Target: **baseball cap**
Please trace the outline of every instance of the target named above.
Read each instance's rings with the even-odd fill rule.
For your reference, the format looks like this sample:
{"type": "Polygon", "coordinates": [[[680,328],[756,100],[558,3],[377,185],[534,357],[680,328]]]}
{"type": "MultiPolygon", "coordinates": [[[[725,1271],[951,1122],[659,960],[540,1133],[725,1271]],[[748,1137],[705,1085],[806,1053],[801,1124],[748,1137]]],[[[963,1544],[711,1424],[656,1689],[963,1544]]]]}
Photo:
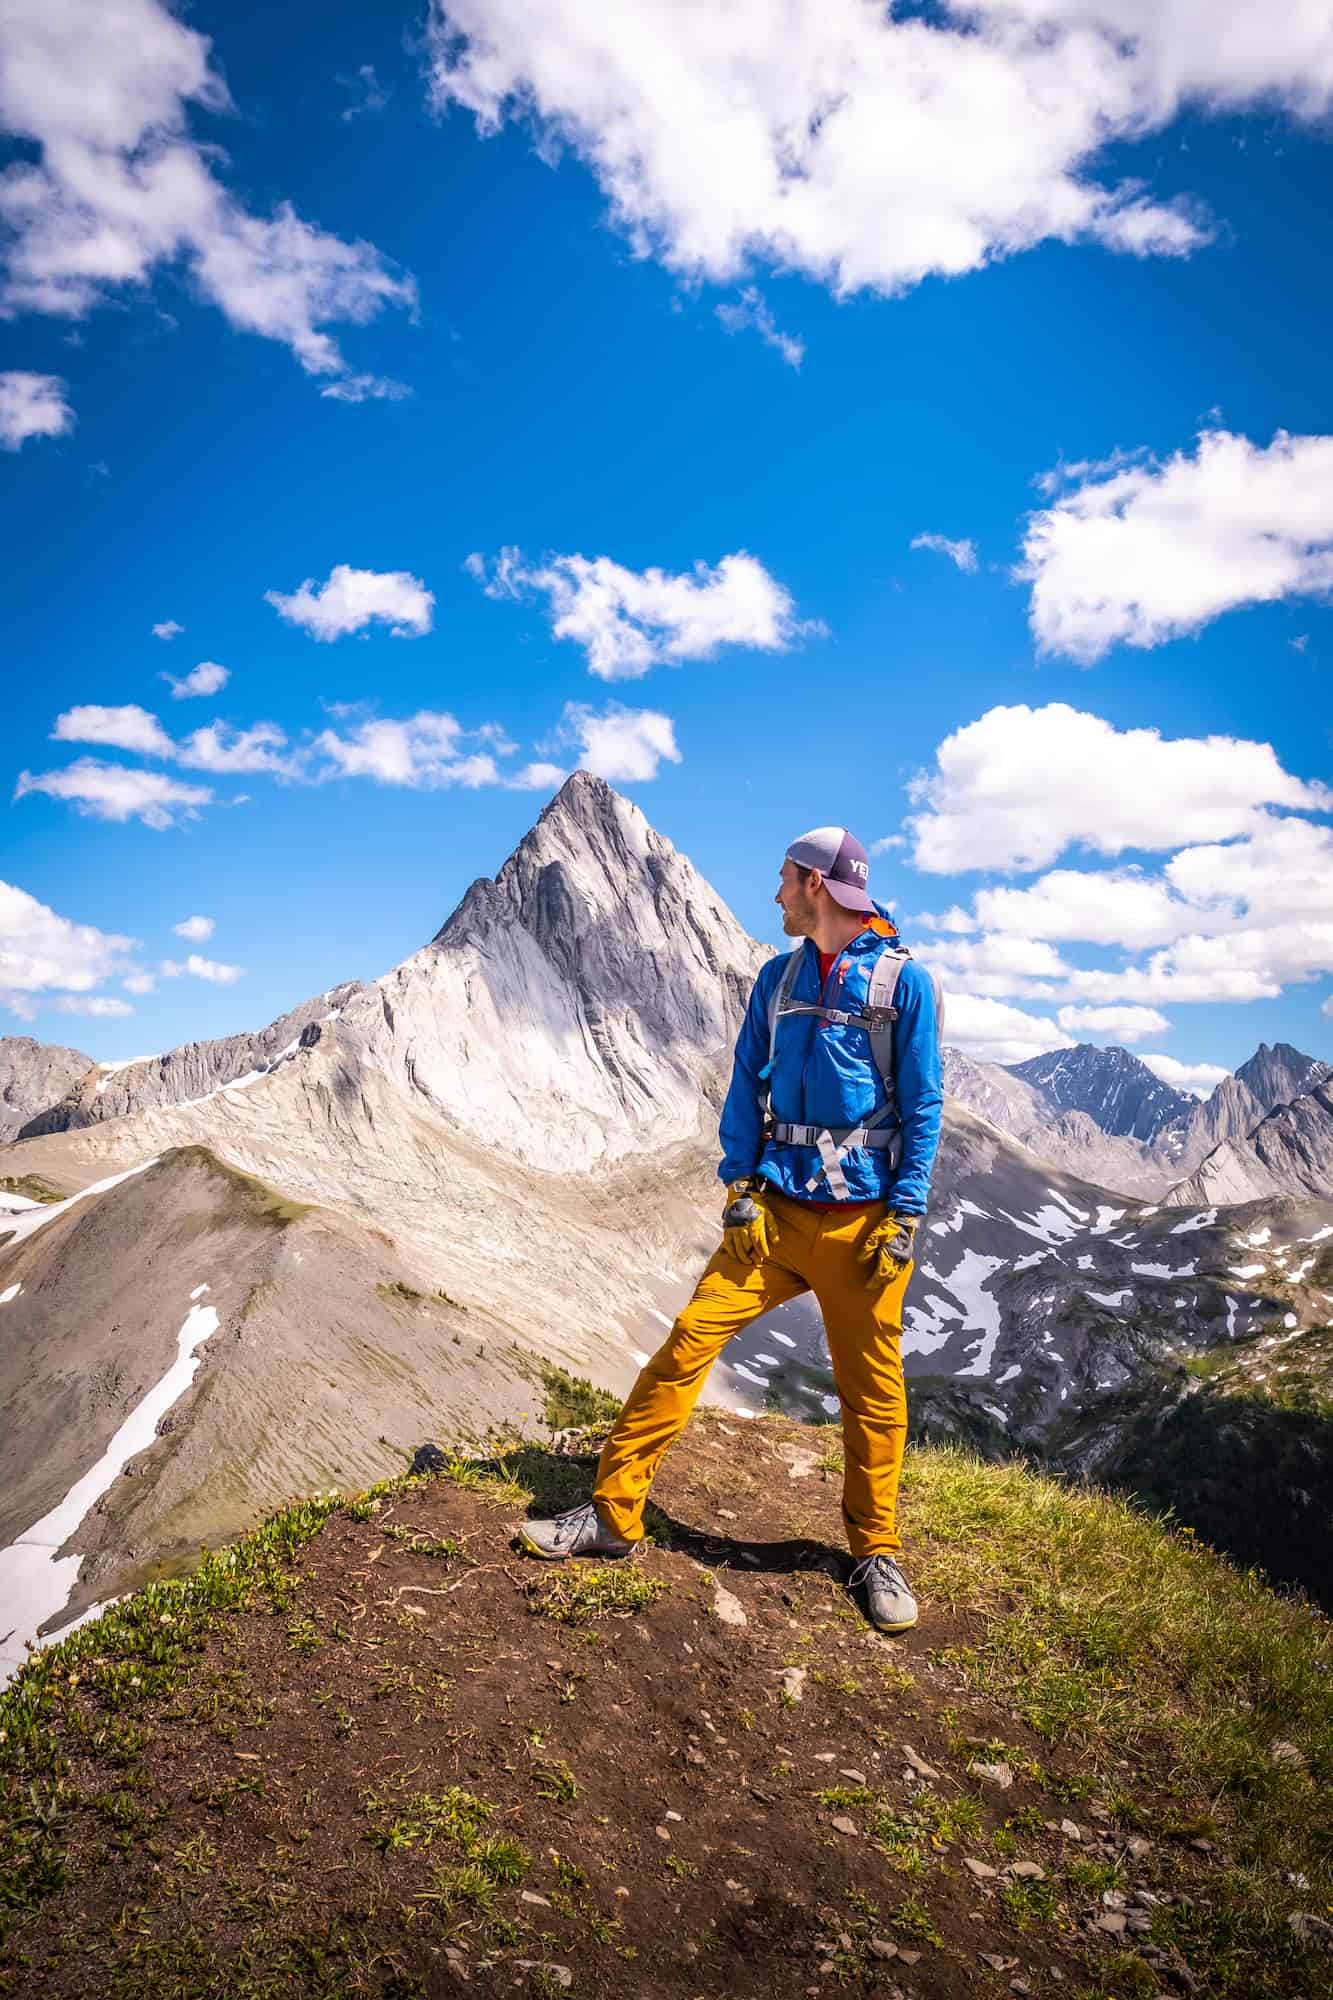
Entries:
{"type": "Polygon", "coordinates": [[[819,870],[828,893],[847,910],[873,914],[875,907],[867,892],[868,858],[863,845],[843,826],[816,828],[802,835],[788,847],[786,857],[802,868],[819,870]]]}

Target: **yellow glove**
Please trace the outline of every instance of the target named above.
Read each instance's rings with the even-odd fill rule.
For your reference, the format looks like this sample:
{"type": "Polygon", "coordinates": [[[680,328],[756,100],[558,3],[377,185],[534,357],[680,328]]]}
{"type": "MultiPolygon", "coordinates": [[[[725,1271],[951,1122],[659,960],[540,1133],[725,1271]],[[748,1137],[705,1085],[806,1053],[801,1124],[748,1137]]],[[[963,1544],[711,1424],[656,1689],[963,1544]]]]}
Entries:
{"type": "Polygon", "coordinates": [[[879,1223],[869,1232],[859,1253],[859,1260],[870,1266],[866,1282],[871,1285],[883,1285],[899,1280],[914,1257],[914,1239],[920,1218],[888,1209],[879,1223]]]}
{"type": "Polygon", "coordinates": [[[746,1179],[728,1185],[726,1206],[722,1216],[724,1249],[741,1261],[757,1266],[768,1258],[777,1240],[777,1230],[763,1200],[762,1182],[746,1179]]]}

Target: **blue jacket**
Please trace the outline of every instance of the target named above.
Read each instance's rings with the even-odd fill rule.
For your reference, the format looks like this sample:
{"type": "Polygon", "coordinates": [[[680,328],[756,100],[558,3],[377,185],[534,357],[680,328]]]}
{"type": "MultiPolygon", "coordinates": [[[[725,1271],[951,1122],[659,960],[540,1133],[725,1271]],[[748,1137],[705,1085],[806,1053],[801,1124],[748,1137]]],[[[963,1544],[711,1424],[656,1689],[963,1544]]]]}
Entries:
{"type": "MultiPolygon", "coordinates": [[[[933,988],[930,978],[910,959],[901,968],[894,997],[900,1012],[893,1028],[895,1085],[903,1132],[902,1156],[895,1170],[886,1151],[866,1148],[849,1150],[842,1162],[851,1201],[886,1200],[901,1213],[924,1214],[940,1132],[943,1096],[933,988]]],[[[885,1094],[866,1030],[801,1015],[784,1018],[777,1032],[775,1065],[771,1081],[773,1116],[780,1122],[848,1129],[883,1105],[885,1094]]],[[[769,1059],[768,1003],[788,961],[780,955],[764,965],[757,978],[737,1042],[732,1079],[719,1124],[723,1155],[718,1175],[725,1184],[755,1174],[797,1200],[821,1163],[817,1148],[763,1143],[760,1071],[769,1059]]],[[[820,990],[818,950],[809,938],[796,947],[802,958],[790,999],[857,1009],[866,1004],[871,966],[888,940],[869,928],[853,939],[833,964],[825,993],[820,990]]],[[[807,1199],[829,1201],[828,1184],[823,1180],[807,1199]]]]}

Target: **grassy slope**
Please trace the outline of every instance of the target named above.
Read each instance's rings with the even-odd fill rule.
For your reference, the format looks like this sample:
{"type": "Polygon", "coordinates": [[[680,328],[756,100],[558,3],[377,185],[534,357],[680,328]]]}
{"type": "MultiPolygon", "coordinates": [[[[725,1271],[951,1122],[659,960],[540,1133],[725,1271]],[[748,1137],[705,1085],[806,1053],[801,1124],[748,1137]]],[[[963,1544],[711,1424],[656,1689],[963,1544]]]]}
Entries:
{"type": "MultiPolygon", "coordinates": [[[[904,1488],[909,1568],[924,1604],[920,1628],[896,1642],[869,1633],[829,1572],[838,1534],[838,1438],[778,1419],[737,1426],[706,1412],[670,1456],[655,1490],[654,1540],[641,1562],[599,1572],[525,1564],[509,1551],[509,1524],[528,1499],[554,1506],[586,1493],[592,1462],[513,1439],[489,1461],[455,1459],[441,1475],[294,1507],[181,1583],[154,1586],[36,1658],[0,1701],[0,1990],[8,1995],[380,1995],[395,2000],[446,1992],[675,1996],[853,1991],[935,2000],[959,1993],[1125,1996],[1194,1992],[1234,2000],[1333,1994],[1333,1758],[1333,1631],[1321,1618],[1120,1503],[943,1448],[911,1453],[904,1488]],[[746,1613],[744,1629],[716,1616],[719,1583],[746,1613]],[[970,1766],[1005,1766],[1007,1788],[970,1766]]],[[[558,1381],[550,1418],[587,1415],[579,1383],[558,1381]]]]}

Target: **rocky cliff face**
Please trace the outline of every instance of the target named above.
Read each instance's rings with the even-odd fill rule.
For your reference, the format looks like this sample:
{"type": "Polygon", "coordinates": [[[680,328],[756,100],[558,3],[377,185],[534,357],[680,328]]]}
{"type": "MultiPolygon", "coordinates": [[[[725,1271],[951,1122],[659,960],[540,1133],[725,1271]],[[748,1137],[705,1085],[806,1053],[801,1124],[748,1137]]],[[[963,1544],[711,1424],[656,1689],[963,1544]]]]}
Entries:
{"type": "Polygon", "coordinates": [[[1279,1193],[1328,1196],[1333,1189],[1333,1082],[1324,1081],[1308,1092],[1271,1112],[1244,1137],[1226,1139],[1205,1157],[1194,1173],[1174,1186],[1164,1198],[1167,1203],[1182,1206],[1244,1202],[1279,1193]]]}
{"type": "Polygon", "coordinates": [[[86,1078],[98,1072],[93,1058],[68,1047],[39,1043],[29,1037],[0,1037],[0,1145],[14,1140],[34,1116],[73,1090],[86,1078]]]}
{"type": "Polygon", "coordinates": [[[1174,1177],[1145,1144],[1133,1138],[1107,1134],[1091,1114],[1083,1110],[1060,1111],[1038,1086],[1003,1065],[974,1061],[951,1048],[942,1053],[945,1093],[1047,1162],[1099,1187],[1121,1190],[1140,1199],[1160,1194],[1174,1177]]]}
{"type": "Polygon", "coordinates": [[[64,1093],[46,1098],[12,1137],[31,1138],[125,1117],[140,1111],[201,1100],[223,1087],[246,1087],[296,1053],[303,1033],[313,1024],[336,1018],[351,998],[363,990],[359,982],[349,982],[302,1003],[258,1032],[187,1044],[163,1054],[123,1064],[90,1065],[64,1093]]]}

